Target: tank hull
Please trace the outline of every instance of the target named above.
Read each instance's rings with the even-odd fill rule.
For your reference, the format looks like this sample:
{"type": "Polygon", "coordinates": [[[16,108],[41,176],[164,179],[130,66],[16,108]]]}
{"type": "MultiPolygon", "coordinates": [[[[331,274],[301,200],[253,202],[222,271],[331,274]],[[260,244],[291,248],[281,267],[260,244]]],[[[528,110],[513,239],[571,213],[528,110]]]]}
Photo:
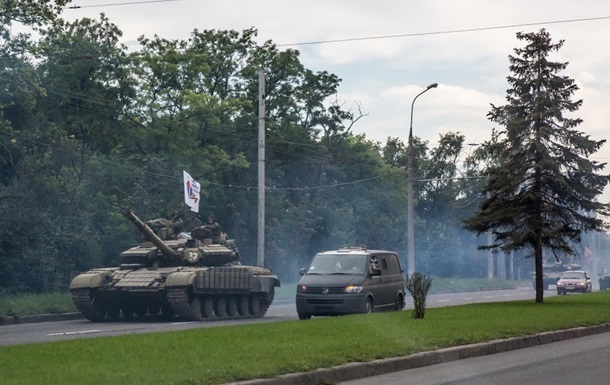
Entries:
{"type": "Polygon", "coordinates": [[[170,320],[177,319],[185,321],[207,321],[227,319],[254,318],[263,317],[274,299],[274,288],[280,286],[279,279],[267,268],[241,265],[213,267],[201,266],[186,266],[151,268],[128,265],[115,268],[92,269],[75,277],[71,282],[70,289],[74,303],[82,314],[88,319],[95,322],[127,320],[162,319],[170,320]]]}

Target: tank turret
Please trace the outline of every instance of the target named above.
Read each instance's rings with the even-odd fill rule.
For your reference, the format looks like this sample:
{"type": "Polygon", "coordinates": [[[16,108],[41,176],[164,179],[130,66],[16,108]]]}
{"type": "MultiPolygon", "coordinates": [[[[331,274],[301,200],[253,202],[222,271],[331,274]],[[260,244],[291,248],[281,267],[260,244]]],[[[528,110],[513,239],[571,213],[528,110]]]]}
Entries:
{"type": "Polygon", "coordinates": [[[135,224],[139,231],[143,234],[146,239],[154,244],[166,257],[170,258],[174,258],[179,255],[160,238],[154,233],[154,231],[143,222],[129,209],[125,209],[121,212],[125,217],[135,224]]]}
{"type": "MultiPolygon", "coordinates": [[[[163,240],[145,223],[141,220],[129,209],[125,209],[122,214],[135,225],[147,241],[138,246],[129,249],[120,254],[125,264],[142,264],[148,266],[152,264],[158,267],[163,266],[221,266],[231,264],[239,264],[239,254],[233,242],[223,238],[222,243],[212,243],[205,239],[199,239],[186,236],[175,239],[163,240]]],[[[197,233],[199,227],[192,232],[197,233]]]]}

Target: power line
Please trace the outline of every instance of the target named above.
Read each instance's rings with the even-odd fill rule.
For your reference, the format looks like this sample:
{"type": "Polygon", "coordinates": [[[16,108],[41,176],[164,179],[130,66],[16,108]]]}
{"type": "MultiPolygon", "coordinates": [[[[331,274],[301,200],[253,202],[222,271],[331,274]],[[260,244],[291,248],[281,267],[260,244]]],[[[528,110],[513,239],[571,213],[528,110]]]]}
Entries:
{"type": "Polygon", "coordinates": [[[391,35],[387,35],[363,37],[314,41],[286,44],[277,44],[278,47],[287,46],[298,46],[324,44],[360,41],[399,38],[422,36],[475,32],[523,27],[551,24],[556,24],[582,22],[604,20],[610,19],[610,16],[598,16],[600,17],[595,17],[549,21],[504,25],[472,28],[452,30],[410,33],[391,35]]]}
{"type": "MultiPolygon", "coordinates": [[[[282,188],[266,187],[266,190],[271,192],[292,191],[301,191],[316,190],[334,188],[362,183],[377,180],[389,174],[384,173],[373,177],[325,185],[297,187],[293,188],[282,188]]],[[[132,165],[126,165],[116,162],[103,159],[92,155],[78,154],[81,157],[97,161],[106,165],[126,170],[138,170],[144,174],[151,175],[167,179],[176,180],[182,180],[182,176],[176,176],[140,169],[132,165]]],[[[50,143],[34,139],[18,134],[0,130],[0,134],[11,138],[15,138],[42,146],[49,147],[50,143]]],[[[245,190],[253,190],[257,187],[253,185],[226,185],[208,180],[204,180],[206,184],[230,188],[235,188],[245,190]]],[[[58,148],[56,150],[66,153],[73,154],[75,153],[69,149],[58,148]]]]}
{"type": "Polygon", "coordinates": [[[69,9],[93,8],[100,7],[120,6],[127,5],[132,5],[152,3],[174,2],[179,1],[184,1],[182,0],[148,0],[144,1],[125,2],[119,3],[100,4],[92,5],[84,5],[82,6],[74,5],[64,8],[69,9]]]}

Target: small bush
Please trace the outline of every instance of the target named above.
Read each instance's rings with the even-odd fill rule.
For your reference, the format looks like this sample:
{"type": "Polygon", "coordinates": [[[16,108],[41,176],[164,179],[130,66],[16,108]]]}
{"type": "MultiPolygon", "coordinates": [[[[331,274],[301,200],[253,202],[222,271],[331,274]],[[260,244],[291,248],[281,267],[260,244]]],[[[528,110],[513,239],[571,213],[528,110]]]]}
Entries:
{"type": "Polygon", "coordinates": [[[432,282],[432,278],[418,272],[415,272],[407,278],[406,285],[407,289],[411,294],[414,301],[413,318],[423,319],[425,314],[426,298],[432,282]]]}

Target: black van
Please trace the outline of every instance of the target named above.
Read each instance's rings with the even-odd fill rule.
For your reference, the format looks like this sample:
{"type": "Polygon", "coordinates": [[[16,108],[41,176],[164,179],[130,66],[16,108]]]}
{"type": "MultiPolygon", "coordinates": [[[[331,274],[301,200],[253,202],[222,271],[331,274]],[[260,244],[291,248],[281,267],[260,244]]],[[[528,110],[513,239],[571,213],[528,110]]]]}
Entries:
{"type": "Polygon", "coordinates": [[[303,268],[298,272],[302,276],[297,286],[296,305],[299,319],[309,319],[313,316],[324,316],[357,313],[370,313],[374,311],[400,310],[404,308],[406,287],[403,273],[397,253],[392,251],[376,250],[370,250],[358,247],[351,247],[316,254],[307,269],[303,268]]]}

